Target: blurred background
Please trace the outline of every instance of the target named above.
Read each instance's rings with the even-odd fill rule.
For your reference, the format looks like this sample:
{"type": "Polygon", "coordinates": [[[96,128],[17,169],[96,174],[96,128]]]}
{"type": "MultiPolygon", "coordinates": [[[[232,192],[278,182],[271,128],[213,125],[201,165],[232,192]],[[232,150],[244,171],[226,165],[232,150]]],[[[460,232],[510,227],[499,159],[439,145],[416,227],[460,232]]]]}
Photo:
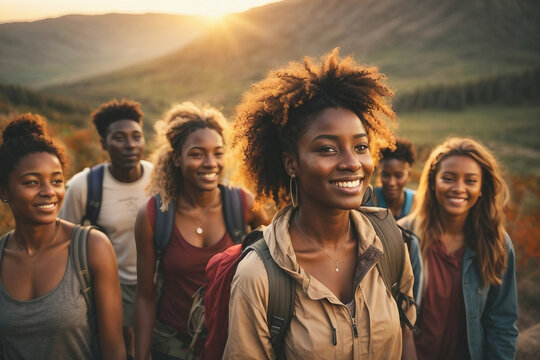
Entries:
{"type": "MultiPolygon", "coordinates": [[[[212,105],[231,118],[243,92],[254,82],[263,79],[269,70],[308,56],[317,58],[339,46],[343,55],[353,55],[358,62],[376,66],[388,77],[387,83],[395,92],[393,106],[398,115],[397,135],[413,141],[419,154],[410,185],[414,189],[424,161],[433,147],[450,135],[471,136],[485,143],[500,159],[512,192],[512,200],[507,209],[507,228],[517,250],[520,315],[519,359],[537,358],[540,345],[540,188],[540,2],[535,0],[370,0],[196,1],[73,1],[3,0],[0,6],[0,129],[21,112],[36,112],[45,116],[54,132],[68,147],[71,163],[68,176],[105,158],[88,116],[99,104],[112,98],[127,98],[142,102],[148,151],[152,150],[152,125],[172,103],[186,101],[212,105]]],[[[7,206],[0,207],[0,234],[13,226],[7,206]]]]}

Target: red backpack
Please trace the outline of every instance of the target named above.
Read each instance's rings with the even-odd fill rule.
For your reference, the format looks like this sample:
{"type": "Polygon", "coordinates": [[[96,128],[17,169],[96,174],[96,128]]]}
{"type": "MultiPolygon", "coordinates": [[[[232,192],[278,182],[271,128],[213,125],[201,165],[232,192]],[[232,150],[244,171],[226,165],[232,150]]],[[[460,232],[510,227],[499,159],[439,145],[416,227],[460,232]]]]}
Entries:
{"type": "MultiPolygon", "coordinates": [[[[282,269],[275,263],[263,238],[262,231],[253,231],[247,236],[242,244],[234,245],[222,253],[214,255],[208,263],[206,268],[207,282],[193,297],[200,297],[194,301],[193,313],[200,311],[205,313],[194,317],[201,320],[194,321],[196,336],[203,335],[205,330],[207,337],[201,358],[208,360],[221,359],[227,339],[228,331],[229,300],[232,280],[238,264],[250,250],[255,250],[263,262],[268,276],[269,286],[267,318],[269,326],[271,344],[278,359],[285,359],[284,348],[284,337],[288,329],[293,314],[294,302],[294,280],[282,269]],[[198,309],[194,310],[196,302],[198,309]]],[[[415,305],[414,300],[401,292],[399,286],[405,260],[404,242],[410,247],[410,237],[398,227],[392,215],[388,209],[362,207],[358,209],[368,218],[380,239],[383,245],[384,253],[377,266],[387,288],[392,294],[396,302],[401,322],[415,332],[417,328],[409,322],[402,309],[402,304],[415,305]]]]}
{"type": "Polygon", "coordinates": [[[238,264],[246,254],[253,250],[259,255],[265,266],[269,282],[269,300],[267,317],[270,330],[271,342],[275,352],[279,358],[284,358],[284,336],[289,326],[292,315],[294,300],[294,280],[289,276],[277,265],[271,256],[261,231],[254,231],[247,236],[242,245],[234,245],[223,252],[212,257],[207,266],[206,270],[208,282],[204,290],[205,323],[207,334],[206,343],[201,358],[209,360],[222,358],[228,334],[229,299],[232,281],[238,264]]]}

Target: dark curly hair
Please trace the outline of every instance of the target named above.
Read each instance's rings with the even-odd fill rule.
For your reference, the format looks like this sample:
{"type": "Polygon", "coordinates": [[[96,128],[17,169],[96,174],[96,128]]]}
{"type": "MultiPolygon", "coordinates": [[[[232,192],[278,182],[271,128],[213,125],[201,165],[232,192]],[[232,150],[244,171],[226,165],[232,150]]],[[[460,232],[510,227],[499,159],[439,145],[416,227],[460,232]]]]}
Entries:
{"type": "Polygon", "coordinates": [[[107,129],[111,123],[121,120],[132,120],[142,125],[143,112],[140,108],[140,104],[139,102],[123,99],[120,101],[114,100],[104,103],[96,110],[91,114],[92,120],[100,136],[105,139],[107,135],[107,129]]]}
{"type": "Polygon", "coordinates": [[[182,170],[174,164],[173,155],[174,151],[181,152],[182,147],[190,134],[197,130],[208,128],[216,131],[225,141],[228,124],[225,118],[221,112],[211,107],[204,107],[200,108],[189,102],[175,105],[165,114],[164,119],[156,122],[154,126],[156,133],[156,141],[160,145],[152,155],[152,159],[154,166],[147,189],[149,195],[160,194],[163,202],[162,211],[168,209],[168,202],[176,199],[183,189],[184,180],[182,170]]]}
{"type": "Polygon", "coordinates": [[[58,158],[64,170],[67,164],[65,152],[65,149],[48,136],[46,128],[46,122],[39,114],[24,113],[8,124],[2,133],[2,138],[3,142],[0,146],[0,185],[7,187],[10,172],[16,167],[23,157],[32,153],[45,152],[52,154],[58,158]]]}
{"type": "Polygon", "coordinates": [[[257,201],[262,202],[271,198],[278,207],[288,201],[288,187],[289,177],[284,168],[281,157],[284,152],[297,155],[297,142],[307,128],[311,120],[327,108],[344,108],[353,111],[361,120],[368,133],[371,152],[378,151],[380,144],[393,146],[393,134],[384,121],[384,116],[394,121],[395,115],[390,106],[385,103],[385,98],[394,94],[382,81],[386,78],[374,67],[366,67],[357,65],[352,57],[340,58],[338,47],[328,55],[321,59],[321,64],[315,64],[311,58],[306,57],[302,63],[292,62],[286,67],[270,72],[266,79],[254,84],[249,92],[244,94],[241,102],[236,109],[233,147],[243,158],[242,180],[247,184],[256,184],[257,201]]]}
{"type": "Polygon", "coordinates": [[[416,153],[412,142],[404,139],[395,139],[395,150],[390,149],[392,148],[387,147],[381,150],[380,153],[381,158],[380,161],[392,159],[395,159],[409,163],[412,166],[416,159],[416,153]]]}

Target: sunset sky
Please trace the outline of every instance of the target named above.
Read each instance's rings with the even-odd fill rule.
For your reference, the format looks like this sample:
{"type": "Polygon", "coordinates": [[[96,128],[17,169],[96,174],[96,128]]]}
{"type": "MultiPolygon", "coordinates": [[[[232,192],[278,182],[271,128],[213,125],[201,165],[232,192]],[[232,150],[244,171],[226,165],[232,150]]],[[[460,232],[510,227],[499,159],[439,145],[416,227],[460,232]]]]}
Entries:
{"type": "Polygon", "coordinates": [[[126,13],[144,13],[148,12],[159,13],[186,14],[197,14],[213,16],[217,16],[233,12],[241,12],[253,7],[281,0],[112,0],[19,0],[0,0],[0,23],[16,21],[29,21],[69,14],[100,14],[113,12],[126,13]]]}

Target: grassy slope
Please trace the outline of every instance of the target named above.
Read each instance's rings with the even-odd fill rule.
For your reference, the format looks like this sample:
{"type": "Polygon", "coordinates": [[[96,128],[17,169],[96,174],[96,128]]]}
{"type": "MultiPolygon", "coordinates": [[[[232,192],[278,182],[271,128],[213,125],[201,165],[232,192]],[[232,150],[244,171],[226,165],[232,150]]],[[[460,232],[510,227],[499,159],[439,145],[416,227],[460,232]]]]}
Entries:
{"type": "Polygon", "coordinates": [[[471,136],[483,142],[498,155],[505,166],[513,174],[530,174],[540,177],[540,151],[538,147],[538,140],[540,136],[540,129],[538,119],[540,119],[540,105],[519,107],[505,106],[474,107],[457,112],[427,111],[398,114],[399,127],[396,131],[398,135],[409,139],[420,146],[429,149],[438,144],[449,136],[471,136]]]}
{"type": "Polygon", "coordinates": [[[118,69],[164,55],[192,40],[209,23],[203,17],[191,16],[156,14],[133,15],[121,14],[94,15],[72,15],[32,22],[24,22],[0,24],[0,83],[15,83],[31,86],[37,86],[75,80],[80,78],[118,69]]]}
{"type": "Polygon", "coordinates": [[[522,0],[511,2],[500,0],[451,0],[442,2],[431,0],[338,0],[330,2],[322,0],[288,0],[232,16],[177,52],[156,60],[102,76],[50,89],[55,92],[72,95],[98,102],[114,96],[118,97],[127,96],[140,99],[152,114],[158,114],[173,101],[193,100],[223,107],[226,113],[231,113],[241,94],[254,81],[263,78],[267,71],[293,60],[299,60],[305,55],[318,56],[340,45],[343,54],[353,54],[361,62],[377,64],[389,77],[389,84],[399,92],[407,92],[421,85],[449,83],[487,77],[530,68],[540,61],[540,4],[529,0],[522,0]]]}

